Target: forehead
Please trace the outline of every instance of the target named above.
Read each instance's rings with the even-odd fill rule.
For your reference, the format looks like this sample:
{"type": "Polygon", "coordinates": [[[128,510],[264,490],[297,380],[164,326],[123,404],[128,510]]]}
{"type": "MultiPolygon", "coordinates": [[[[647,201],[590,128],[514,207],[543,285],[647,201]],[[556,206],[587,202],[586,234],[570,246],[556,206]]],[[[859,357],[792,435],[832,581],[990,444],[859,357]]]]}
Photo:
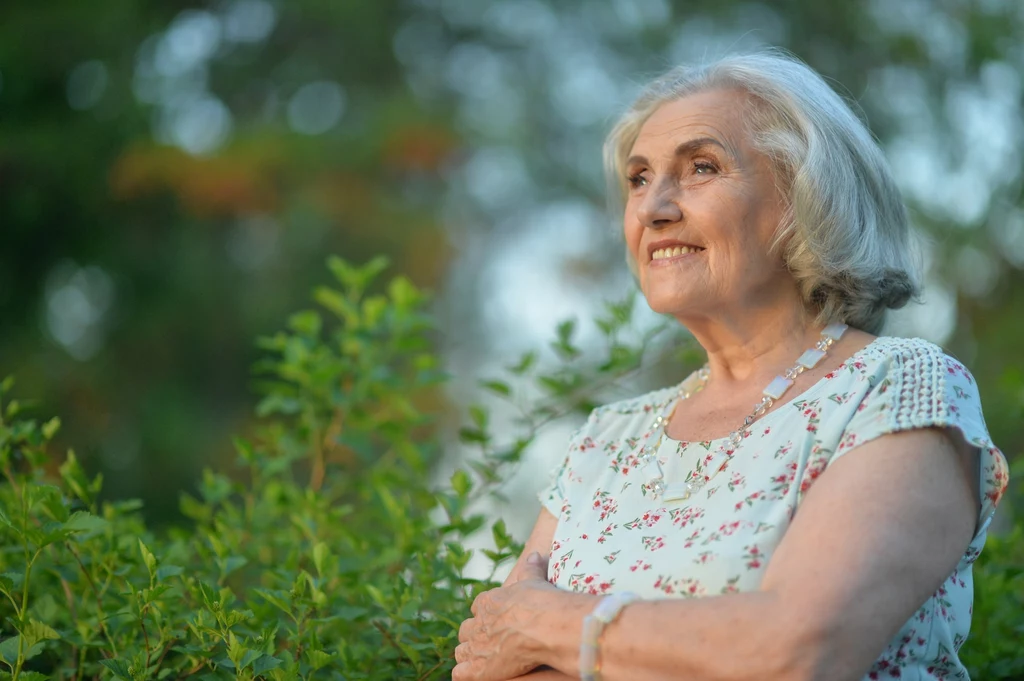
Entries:
{"type": "Polygon", "coordinates": [[[669,153],[678,143],[697,137],[713,137],[731,150],[745,146],[745,124],[744,115],[750,98],[745,92],[734,89],[718,89],[693,94],[662,104],[645,121],[633,146],[634,152],[657,155],[659,151],[669,153]]]}

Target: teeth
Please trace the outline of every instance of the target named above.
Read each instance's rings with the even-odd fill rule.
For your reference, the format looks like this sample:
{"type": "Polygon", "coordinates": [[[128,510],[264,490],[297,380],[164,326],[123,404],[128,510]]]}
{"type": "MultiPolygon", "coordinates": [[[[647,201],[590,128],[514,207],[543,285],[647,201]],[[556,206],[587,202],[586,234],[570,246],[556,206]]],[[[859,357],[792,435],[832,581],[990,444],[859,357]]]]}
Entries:
{"type": "Polygon", "coordinates": [[[652,260],[662,259],[696,252],[701,249],[684,246],[682,247],[672,247],[655,250],[652,254],[652,260]]]}

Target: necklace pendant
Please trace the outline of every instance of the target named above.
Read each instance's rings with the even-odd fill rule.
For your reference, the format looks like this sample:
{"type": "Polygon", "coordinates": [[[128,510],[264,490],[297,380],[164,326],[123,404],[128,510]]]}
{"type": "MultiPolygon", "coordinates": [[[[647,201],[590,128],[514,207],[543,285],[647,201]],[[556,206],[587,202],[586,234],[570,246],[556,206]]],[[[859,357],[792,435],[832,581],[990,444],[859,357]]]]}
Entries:
{"type": "Polygon", "coordinates": [[[666,486],[662,479],[657,479],[647,483],[654,499],[658,499],[666,490],[666,486]]]}

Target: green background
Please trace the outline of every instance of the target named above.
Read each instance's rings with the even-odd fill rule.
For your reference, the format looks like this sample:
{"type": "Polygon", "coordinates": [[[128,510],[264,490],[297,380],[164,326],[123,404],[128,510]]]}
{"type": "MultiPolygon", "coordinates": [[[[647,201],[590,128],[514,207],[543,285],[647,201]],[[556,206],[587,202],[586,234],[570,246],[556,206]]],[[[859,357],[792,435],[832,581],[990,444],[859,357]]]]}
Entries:
{"type": "MultiPolygon", "coordinates": [[[[913,2],[755,2],[383,0],[240,0],[210,3],[48,0],[6,3],[0,13],[0,374],[17,374],[21,390],[64,419],[61,442],[75,445],[88,469],[105,471],[107,495],[141,497],[153,523],[175,520],[180,491],[193,488],[203,466],[221,467],[232,456],[230,435],[250,430],[253,337],[275,330],[325,277],[323,258],[334,252],[355,263],[387,253],[397,270],[437,292],[435,309],[444,331],[437,340],[455,381],[433,408],[455,420],[474,378],[544,340],[566,311],[587,323],[603,298],[617,298],[632,285],[604,203],[599,146],[608,126],[645,79],[676,63],[772,43],[792,50],[859,103],[889,157],[912,212],[928,274],[924,303],[894,317],[891,332],[934,339],[966,363],[978,379],[992,437],[1014,461],[1022,449],[1024,265],[1024,199],[1021,168],[1024,4],[1008,0],[913,2]]],[[[639,381],[652,387],[668,381],[652,369],[639,381]]],[[[1012,497],[997,517],[997,529],[1010,524],[1012,497]]]]}

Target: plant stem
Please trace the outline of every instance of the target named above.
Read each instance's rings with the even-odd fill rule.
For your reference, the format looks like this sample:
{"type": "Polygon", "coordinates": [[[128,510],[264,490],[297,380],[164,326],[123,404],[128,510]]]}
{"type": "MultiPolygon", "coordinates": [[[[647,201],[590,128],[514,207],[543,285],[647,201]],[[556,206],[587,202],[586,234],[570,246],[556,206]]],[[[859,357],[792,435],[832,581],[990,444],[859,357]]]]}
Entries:
{"type": "Polygon", "coordinates": [[[68,549],[75,559],[82,572],[93,591],[96,599],[97,618],[101,631],[106,639],[111,648],[111,651],[103,651],[106,657],[117,657],[119,654],[117,648],[106,627],[105,622],[105,616],[102,605],[100,594],[93,579],[84,565],[79,555],[72,546],[70,542],[65,542],[68,549]]]}

